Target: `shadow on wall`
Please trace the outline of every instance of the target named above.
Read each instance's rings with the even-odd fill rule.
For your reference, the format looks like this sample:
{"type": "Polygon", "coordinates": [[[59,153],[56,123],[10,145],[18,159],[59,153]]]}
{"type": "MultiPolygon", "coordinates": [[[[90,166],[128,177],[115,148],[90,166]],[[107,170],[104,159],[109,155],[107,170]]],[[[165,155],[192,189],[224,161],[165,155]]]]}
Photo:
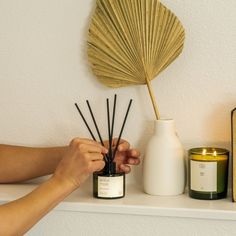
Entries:
{"type": "Polygon", "coordinates": [[[220,105],[210,113],[208,119],[205,121],[204,126],[205,133],[207,134],[208,138],[208,140],[211,140],[212,144],[210,145],[215,145],[224,148],[230,149],[231,144],[231,112],[236,105],[236,102],[230,102],[227,104],[222,104],[220,105]]]}

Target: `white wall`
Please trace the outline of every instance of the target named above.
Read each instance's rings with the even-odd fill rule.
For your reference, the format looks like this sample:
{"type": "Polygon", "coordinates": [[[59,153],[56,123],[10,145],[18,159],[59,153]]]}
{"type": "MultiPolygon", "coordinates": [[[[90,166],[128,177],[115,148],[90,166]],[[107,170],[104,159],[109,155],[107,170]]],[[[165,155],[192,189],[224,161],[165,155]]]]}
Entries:
{"type": "MultiPolygon", "coordinates": [[[[123,136],[143,151],[146,143],[153,130],[152,123],[154,116],[148,94],[147,89],[141,86],[125,88],[115,90],[107,88],[97,82],[90,70],[86,57],[86,39],[90,15],[95,4],[95,0],[5,0],[0,0],[0,143],[7,143],[23,145],[45,146],[66,144],[75,136],[88,136],[88,133],[76,111],[73,102],[80,102],[82,109],[85,110],[85,100],[89,99],[97,116],[105,138],[106,127],[105,98],[117,93],[119,101],[118,108],[120,121],[123,115],[128,99],[132,97],[135,101],[123,136]]],[[[186,42],[183,54],[152,83],[162,116],[173,118],[176,122],[179,135],[187,150],[190,146],[214,144],[229,148],[230,136],[230,112],[236,105],[236,18],[235,14],[236,0],[203,0],[199,1],[181,0],[163,0],[163,2],[178,15],[186,29],[186,42]]],[[[140,183],[141,177],[141,166],[132,173],[140,183]]]]}
{"type": "MultiPolygon", "coordinates": [[[[123,136],[130,140],[133,145],[139,146],[143,149],[152,131],[152,121],[154,116],[147,89],[141,86],[124,88],[115,90],[107,88],[100,84],[92,74],[86,58],[86,39],[90,15],[95,4],[95,0],[80,1],[76,0],[59,1],[53,0],[0,0],[0,138],[0,142],[24,145],[59,145],[68,143],[73,136],[88,136],[88,133],[76,111],[73,102],[79,102],[85,111],[85,100],[89,99],[94,109],[106,137],[106,127],[105,98],[117,93],[120,102],[118,108],[121,120],[129,97],[135,101],[123,136]]],[[[202,145],[219,143],[227,146],[230,140],[230,110],[236,106],[236,72],[235,68],[236,56],[236,19],[235,15],[236,1],[232,0],[224,1],[218,0],[210,1],[162,0],[181,20],[186,29],[186,42],[183,54],[152,83],[162,116],[169,117],[175,119],[180,137],[187,148],[196,144],[202,145]]]]}

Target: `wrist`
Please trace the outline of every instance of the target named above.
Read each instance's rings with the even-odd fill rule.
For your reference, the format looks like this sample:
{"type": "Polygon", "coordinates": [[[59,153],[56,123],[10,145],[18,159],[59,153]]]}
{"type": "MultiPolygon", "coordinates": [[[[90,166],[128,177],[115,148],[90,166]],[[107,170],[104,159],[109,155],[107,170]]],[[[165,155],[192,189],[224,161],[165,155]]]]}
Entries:
{"type": "Polygon", "coordinates": [[[50,181],[55,185],[53,186],[58,186],[58,187],[63,189],[66,192],[70,193],[77,189],[79,186],[79,185],[70,180],[66,178],[64,178],[58,175],[54,174],[50,179],[50,181]]]}

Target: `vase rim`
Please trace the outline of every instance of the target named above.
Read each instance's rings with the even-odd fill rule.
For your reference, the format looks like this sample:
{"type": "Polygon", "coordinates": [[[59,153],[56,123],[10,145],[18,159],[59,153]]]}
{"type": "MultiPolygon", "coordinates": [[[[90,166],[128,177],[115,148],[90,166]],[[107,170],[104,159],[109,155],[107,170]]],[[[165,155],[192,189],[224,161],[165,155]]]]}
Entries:
{"type": "Polygon", "coordinates": [[[175,119],[167,118],[161,118],[155,121],[160,122],[173,122],[174,120],[175,119]]]}

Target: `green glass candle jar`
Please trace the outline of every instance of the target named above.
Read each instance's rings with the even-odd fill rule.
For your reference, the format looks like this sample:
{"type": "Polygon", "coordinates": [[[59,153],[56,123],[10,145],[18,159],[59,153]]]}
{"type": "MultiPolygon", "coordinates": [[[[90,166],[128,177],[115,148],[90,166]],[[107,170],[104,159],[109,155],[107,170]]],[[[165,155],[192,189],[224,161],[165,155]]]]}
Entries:
{"type": "Polygon", "coordinates": [[[229,158],[229,151],[225,149],[220,148],[206,147],[200,147],[198,148],[194,148],[189,150],[189,196],[193,198],[200,199],[211,200],[225,198],[227,195],[228,166],[229,158]]]}

